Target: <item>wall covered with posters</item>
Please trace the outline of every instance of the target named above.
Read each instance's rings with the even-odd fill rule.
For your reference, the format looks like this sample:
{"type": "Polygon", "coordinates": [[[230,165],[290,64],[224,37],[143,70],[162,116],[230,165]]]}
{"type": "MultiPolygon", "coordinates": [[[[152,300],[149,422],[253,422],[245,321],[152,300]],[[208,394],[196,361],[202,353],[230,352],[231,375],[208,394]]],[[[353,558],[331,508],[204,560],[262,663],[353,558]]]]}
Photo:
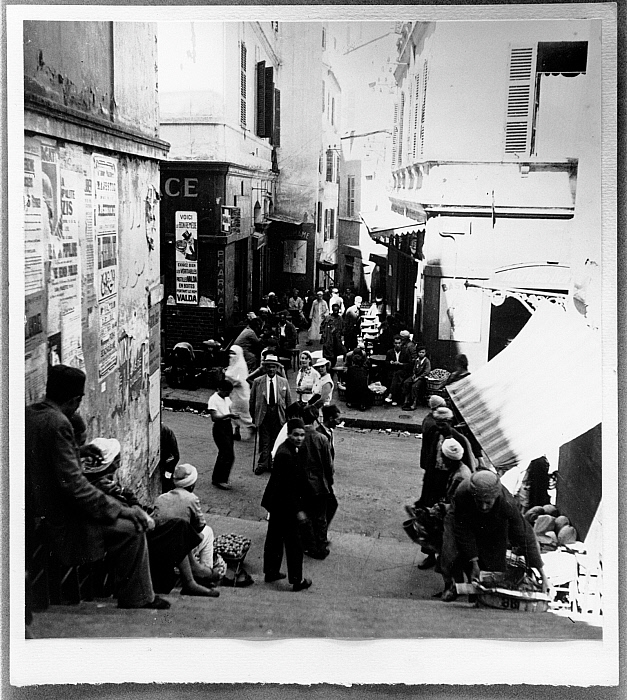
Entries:
{"type": "Polygon", "coordinates": [[[147,24],[27,22],[25,28],[24,234],[25,238],[25,402],[30,403],[43,399],[48,365],[60,363],[82,368],[88,377],[80,411],[88,427],[87,439],[116,437],[122,444],[120,478],[150,501],[156,482],[152,477],[159,460],[160,420],[160,312],[163,293],[160,277],[159,198],[159,160],[167,155],[167,144],[154,138],[158,130],[154,60],[155,29],[147,24]],[[134,71],[102,71],[101,67],[134,64],[134,71]],[[102,45],[103,53],[97,61],[90,54],[90,46],[102,45]],[[134,90],[138,74],[145,85],[155,89],[134,90]],[[72,34],[91,39],[86,43],[71,41],[72,34]],[[104,95],[99,103],[87,98],[93,94],[104,95]],[[131,119],[139,110],[143,118],[131,119]]]}

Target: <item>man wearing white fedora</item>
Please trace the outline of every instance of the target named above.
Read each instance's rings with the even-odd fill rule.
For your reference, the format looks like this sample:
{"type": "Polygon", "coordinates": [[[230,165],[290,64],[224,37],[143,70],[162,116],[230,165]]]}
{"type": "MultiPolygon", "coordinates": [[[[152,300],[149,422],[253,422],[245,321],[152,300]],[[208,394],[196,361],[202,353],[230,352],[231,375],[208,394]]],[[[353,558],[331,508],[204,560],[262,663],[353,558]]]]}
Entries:
{"type": "Polygon", "coordinates": [[[271,455],[270,451],[283,425],[286,421],[286,408],[293,403],[288,380],[277,375],[277,370],[281,365],[278,356],[268,354],[261,363],[266,374],[254,380],[250,395],[250,412],[258,429],[259,447],[259,460],[254,474],[260,474],[271,469],[271,455]]]}

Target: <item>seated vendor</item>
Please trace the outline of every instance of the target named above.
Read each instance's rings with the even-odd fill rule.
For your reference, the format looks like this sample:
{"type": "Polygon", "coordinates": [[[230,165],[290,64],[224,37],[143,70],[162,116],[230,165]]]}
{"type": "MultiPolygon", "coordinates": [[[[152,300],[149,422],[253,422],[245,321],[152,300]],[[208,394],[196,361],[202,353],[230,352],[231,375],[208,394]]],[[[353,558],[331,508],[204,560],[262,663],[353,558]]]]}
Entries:
{"type": "Polygon", "coordinates": [[[134,510],[146,525],[146,537],[148,545],[151,578],[155,591],[168,594],[174,586],[176,579],[174,567],[178,567],[182,580],[181,595],[217,597],[219,592],[198,583],[194,576],[194,569],[206,575],[207,571],[200,568],[193,555],[193,551],[202,541],[201,535],[196,532],[188,521],[182,518],[174,518],[161,519],[156,523],[139,501],[134,491],[123,486],[116,480],[116,473],[120,463],[121,446],[117,439],[97,438],[88,444],[100,450],[102,458],[87,457],[83,463],[83,472],[88,481],[99,490],[134,510]]]}

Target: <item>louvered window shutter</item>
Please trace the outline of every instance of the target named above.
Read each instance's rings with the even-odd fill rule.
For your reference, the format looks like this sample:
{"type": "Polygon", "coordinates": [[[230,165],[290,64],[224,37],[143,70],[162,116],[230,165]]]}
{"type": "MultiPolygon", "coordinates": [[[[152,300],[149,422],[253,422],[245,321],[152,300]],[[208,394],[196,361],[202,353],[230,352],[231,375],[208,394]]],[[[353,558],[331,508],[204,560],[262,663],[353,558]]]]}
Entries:
{"type": "Polygon", "coordinates": [[[274,124],[274,128],[273,145],[280,146],[280,91],[276,88],[274,92],[275,99],[274,124]]]}
{"type": "Polygon", "coordinates": [[[428,61],[424,61],[423,70],[423,84],[421,105],[420,124],[420,155],[424,156],[425,127],[426,103],[428,79],[428,61]]]}
{"type": "Polygon", "coordinates": [[[326,155],[326,182],[333,182],[333,151],[328,148],[326,155]]]}
{"type": "Polygon", "coordinates": [[[392,151],[392,166],[394,169],[397,165],[398,161],[397,155],[398,157],[398,103],[396,103],[394,107],[394,124],[393,128],[392,151]]]}
{"type": "Polygon", "coordinates": [[[274,101],[275,91],[273,77],[274,67],[267,67],[265,70],[265,113],[265,137],[269,138],[272,143],[274,128],[274,101]]]}
{"type": "Polygon", "coordinates": [[[322,228],[322,202],[318,200],[317,209],[317,233],[321,232],[322,228]]]}
{"type": "Polygon", "coordinates": [[[336,174],[335,181],[339,186],[340,182],[340,158],[339,154],[336,154],[336,174]]]}
{"type": "Polygon", "coordinates": [[[329,237],[331,240],[334,239],[335,235],[335,210],[331,208],[330,212],[329,221],[329,237]]]}
{"type": "Polygon", "coordinates": [[[405,100],[405,95],[402,91],[399,108],[399,112],[398,143],[398,167],[402,166],[403,158],[403,140],[404,136],[403,132],[404,122],[405,100]]]}
{"type": "Polygon", "coordinates": [[[266,136],[265,129],[265,99],[266,93],[265,80],[266,74],[265,61],[261,61],[257,63],[257,89],[256,130],[257,136],[264,138],[266,136]]]}
{"type": "Polygon", "coordinates": [[[325,112],[326,100],[326,84],[324,80],[322,82],[322,110],[323,114],[325,112]]]}
{"type": "Polygon", "coordinates": [[[421,113],[420,96],[420,74],[416,74],[414,79],[415,83],[414,89],[413,122],[412,153],[412,157],[415,161],[418,155],[418,141],[420,130],[419,114],[421,113]]]}
{"type": "Polygon", "coordinates": [[[505,130],[505,154],[529,154],[532,128],[535,73],[537,46],[511,46],[508,80],[507,106],[505,130]]]}
{"type": "Polygon", "coordinates": [[[247,84],[246,86],[247,78],[246,70],[247,68],[247,51],[245,43],[241,41],[240,54],[240,79],[241,83],[240,88],[240,113],[241,125],[245,128],[247,121],[247,107],[246,103],[247,93],[247,84]]]}

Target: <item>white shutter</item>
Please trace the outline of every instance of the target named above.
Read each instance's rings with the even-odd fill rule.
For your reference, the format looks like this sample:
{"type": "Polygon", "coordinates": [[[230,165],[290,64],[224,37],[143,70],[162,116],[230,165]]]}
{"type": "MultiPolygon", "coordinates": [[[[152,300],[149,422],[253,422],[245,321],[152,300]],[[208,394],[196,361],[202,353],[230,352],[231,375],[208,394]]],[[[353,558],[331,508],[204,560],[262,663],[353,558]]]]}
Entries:
{"type": "Polygon", "coordinates": [[[420,75],[419,73],[414,76],[415,85],[414,90],[413,117],[412,157],[414,161],[418,155],[417,148],[418,140],[420,129],[419,117],[420,111],[420,75]]]}
{"type": "Polygon", "coordinates": [[[398,103],[395,103],[394,110],[394,123],[393,132],[392,147],[393,151],[392,154],[392,168],[395,169],[397,165],[398,157],[398,117],[399,107],[398,103]]]}
{"type": "Polygon", "coordinates": [[[399,110],[399,117],[398,140],[398,165],[402,167],[403,159],[403,141],[404,135],[403,135],[405,103],[405,93],[402,91],[401,96],[399,110]]]}
{"type": "Polygon", "coordinates": [[[423,84],[421,105],[420,124],[420,152],[421,158],[424,154],[425,128],[426,103],[428,76],[428,61],[425,59],[423,67],[423,84]]]}
{"type": "Polygon", "coordinates": [[[514,154],[519,153],[528,155],[530,151],[535,82],[535,72],[537,49],[536,45],[530,46],[511,46],[508,73],[507,103],[505,129],[505,145],[504,149],[506,154],[514,154]]]}

